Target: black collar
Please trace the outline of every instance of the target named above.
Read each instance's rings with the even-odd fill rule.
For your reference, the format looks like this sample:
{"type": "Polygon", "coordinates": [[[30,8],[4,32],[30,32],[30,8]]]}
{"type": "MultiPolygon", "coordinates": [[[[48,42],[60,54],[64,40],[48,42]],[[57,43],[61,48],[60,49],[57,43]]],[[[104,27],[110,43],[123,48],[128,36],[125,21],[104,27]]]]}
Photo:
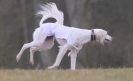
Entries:
{"type": "Polygon", "coordinates": [[[95,41],[96,40],[96,36],[94,30],[92,28],[91,33],[91,41],[95,41]]]}

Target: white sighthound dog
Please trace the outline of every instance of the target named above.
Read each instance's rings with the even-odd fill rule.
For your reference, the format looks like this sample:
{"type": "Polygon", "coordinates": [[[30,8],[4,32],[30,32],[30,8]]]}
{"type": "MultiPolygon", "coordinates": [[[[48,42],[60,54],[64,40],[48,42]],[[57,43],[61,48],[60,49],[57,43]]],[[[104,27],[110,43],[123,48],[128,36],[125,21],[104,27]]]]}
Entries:
{"type": "Polygon", "coordinates": [[[67,51],[68,50],[70,50],[69,54],[67,55],[71,57],[71,70],[75,70],[75,69],[77,54],[82,48],[82,46],[88,42],[93,41],[100,42],[98,43],[104,44],[104,42],[108,42],[112,41],[112,37],[109,35],[108,35],[107,31],[100,29],[95,29],[91,30],[85,29],[81,29],[72,27],[64,26],[63,23],[64,19],[63,14],[61,11],[59,11],[55,3],[49,3],[41,6],[42,10],[37,13],[40,14],[43,16],[40,22],[40,27],[36,28],[33,34],[33,41],[29,43],[24,44],[22,48],[18,54],[17,54],[16,58],[17,62],[19,61],[25,49],[30,48],[30,63],[33,64],[34,64],[34,58],[33,60],[34,52],[38,51],[45,50],[52,48],[54,44],[54,40],[56,40],[59,44],[59,52],[56,59],[54,64],[51,66],[47,68],[51,69],[59,66],[61,61],[63,57],[67,51]],[[43,25],[43,21],[44,21],[49,18],[55,18],[56,20],[56,22],[54,23],[44,23],[43,25]]]}

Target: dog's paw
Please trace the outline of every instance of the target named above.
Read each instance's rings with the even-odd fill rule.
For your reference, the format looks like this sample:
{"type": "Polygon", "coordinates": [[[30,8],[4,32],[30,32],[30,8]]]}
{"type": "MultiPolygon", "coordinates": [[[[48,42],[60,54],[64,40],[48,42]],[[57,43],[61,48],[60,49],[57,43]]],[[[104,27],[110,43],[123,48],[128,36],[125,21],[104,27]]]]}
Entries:
{"type": "Polygon", "coordinates": [[[16,60],[18,63],[21,57],[18,55],[16,56],[16,60]]]}
{"type": "Polygon", "coordinates": [[[53,66],[49,66],[48,69],[53,69],[55,67],[53,66]]]}
{"type": "Polygon", "coordinates": [[[53,69],[58,68],[58,66],[49,66],[48,69],[53,69]]]}

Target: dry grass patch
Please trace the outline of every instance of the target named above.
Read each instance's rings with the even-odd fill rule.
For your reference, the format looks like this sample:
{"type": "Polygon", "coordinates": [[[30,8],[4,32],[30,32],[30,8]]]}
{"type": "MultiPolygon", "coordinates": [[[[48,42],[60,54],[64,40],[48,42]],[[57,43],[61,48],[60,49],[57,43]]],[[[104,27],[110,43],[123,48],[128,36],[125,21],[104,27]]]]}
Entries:
{"type": "Polygon", "coordinates": [[[133,69],[86,69],[73,71],[67,70],[25,70],[19,69],[11,70],[5,69],[1,69],[0,72],[0,81],[133,81],[133,69]]]}

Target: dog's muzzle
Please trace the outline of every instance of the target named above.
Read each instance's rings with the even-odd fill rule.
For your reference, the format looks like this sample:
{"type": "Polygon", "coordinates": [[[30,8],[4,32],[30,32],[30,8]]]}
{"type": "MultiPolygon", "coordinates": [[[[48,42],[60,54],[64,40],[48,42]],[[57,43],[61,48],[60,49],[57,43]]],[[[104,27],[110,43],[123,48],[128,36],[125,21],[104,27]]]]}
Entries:
{"type": "Polygon", "coordinates": [[[107,36],[104,41],[106,42],[104,43],[110,43],[112,41],[112,37],[108,35],[107,36]]]}

